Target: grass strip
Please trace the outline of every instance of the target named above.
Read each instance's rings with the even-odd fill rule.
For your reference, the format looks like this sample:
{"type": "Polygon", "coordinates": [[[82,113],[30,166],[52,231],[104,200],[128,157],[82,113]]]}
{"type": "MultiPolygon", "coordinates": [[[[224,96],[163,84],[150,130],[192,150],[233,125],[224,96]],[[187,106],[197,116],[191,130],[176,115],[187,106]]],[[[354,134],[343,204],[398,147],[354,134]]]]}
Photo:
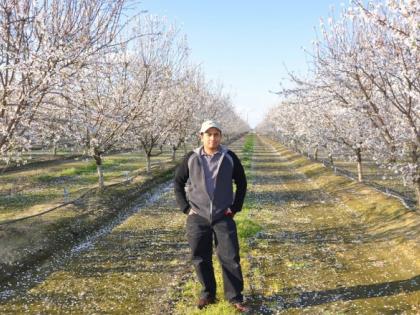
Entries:
{"type": "Polygon", "coordinates": [[[105,225],[109,223],[123,211],[129,210],[133,205],[143,194],[152,188],[172,178],[174,170],[174,162],[166,169],[153,172],[148,179],[139,183],[115,185],[108,187],[101,191],[94,190],[90,191],[76,203],[68,205],[63,208],[44,215],[8,225],[2,226],[0,230],[0,237],[3,246],[0,250],[0,285],[9,282],[13,283],[15,278],[22,272],[39,264],[58,251],[65,251],[81,241],[105,225]]]}

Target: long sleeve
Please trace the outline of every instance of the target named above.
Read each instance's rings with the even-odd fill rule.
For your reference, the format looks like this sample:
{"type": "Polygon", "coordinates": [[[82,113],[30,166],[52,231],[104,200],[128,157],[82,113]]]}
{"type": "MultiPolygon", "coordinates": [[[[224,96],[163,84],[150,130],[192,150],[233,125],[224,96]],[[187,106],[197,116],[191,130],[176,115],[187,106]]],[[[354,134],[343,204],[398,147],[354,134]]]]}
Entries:
{"type": "Polygon", "coordinates": [[[241,211],[244,201],[246,193],[247,187],[247,182],[246,177],[243,166],[240,161],[236,154],[231,151],[228,152],[232,158],[234,163],[233,175],[233,179],[236,186],[235,199],[233,205],[231,206],[231,210],[236,213],[241,211]]]}
{"type": "Polygon", "coordinates": [[[174,189],[176,200],[180,208],[184,213],[188,213],[190,206],[186,196],[185,187],[187,181],[189,177],[188,162],[189,158],[193,152],[189,152],[184,158],[181,164],[177,168],[175,172],[174,185],[174,189]]]}

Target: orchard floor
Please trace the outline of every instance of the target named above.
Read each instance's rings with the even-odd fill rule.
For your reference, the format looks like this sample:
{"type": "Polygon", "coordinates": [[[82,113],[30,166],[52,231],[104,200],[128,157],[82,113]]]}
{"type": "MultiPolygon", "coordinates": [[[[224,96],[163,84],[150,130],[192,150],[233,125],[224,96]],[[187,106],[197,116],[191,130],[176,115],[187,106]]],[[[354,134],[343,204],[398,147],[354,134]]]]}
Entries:
{"type": "Polygon", "coordinates": [[[352,183],[333,188],[324,183],[325,179],[333,181],[338,177],[319,165],[310,170],[314,163],[307,163],[280,145],[264,139],[264,143],[260,142],[254,147],[254,183],[250,198],[254,203],[253,218],[263,226],[263,231],[253,240],[249,257],[251,264],[250,276],[248,280],[250,287],[250,299],[257,313],[274,314],[420,314],[420,259],[419,216],[406,210],[394,198],[386,198],[381,194],[361,185],[352,183]],[[372,207],[376,197],[394,209],[390,214],[375,213],[372,207]],[[317,172],[324,172],[332,175],[318,176],[317,172]],[[354,195],[356,202],[348,195],[354,195]]]}
{"type": "MultiPolygon", "coordinates": [[[[250,182],[246,205],[251,210],[238,216],[244,216],[261,226],[262,230],[252,237],[242,241],[242,257],[246,297],[252,314],[420,314],[420,285],[419,216],[403,208],[398,201],[367,188],[336,176],[331,172],[306,163],[280,145],[256,136],[252,163],[249,175],[250,182]],[[374,202],[386,203],[392,211],[376,211],[374,202]],[[343,185],[325,185],[325,177],[331,183],[342,179],[343,185]]],[[[194,275],[188,260],[189,251],[184,235],[185,216],[177,210],[171,188],[168,183],[165,191],[107,234],[77,251],[23,290],[16,290],[0,300],[0,314],[28,313],[33,314],[220,314],[230,314],[234,312],[230,307],[211,306],[203,312],[197,312],[194,307],[198,286],[192,286],[194,275]]],[[[243,143],[240,139],[230,147],[240,154],[243,143]]],[[[222,292],[218,292],[219,301],[223,299],[222,292]]]]}

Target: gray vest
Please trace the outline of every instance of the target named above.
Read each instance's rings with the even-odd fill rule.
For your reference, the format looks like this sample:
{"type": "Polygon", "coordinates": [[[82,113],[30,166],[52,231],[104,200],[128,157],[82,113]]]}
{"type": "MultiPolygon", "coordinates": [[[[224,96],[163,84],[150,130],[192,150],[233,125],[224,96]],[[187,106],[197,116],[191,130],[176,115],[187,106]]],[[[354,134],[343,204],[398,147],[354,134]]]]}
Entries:
{"type": "Polygon", "coordinates": [[[195,149],[188,161],[189,177],[185,188],[187,197],[191,207],[201,216],[206,218],[211,222],[217,221],[223,217],[225,210],[231,206],[234,200],[233,185],[232,179],[234,166],[232,157],[228,154],[228,150],[225,146],[221,146],[221,155],[217,171],[216,182],[213,199],[210,197],[207,191],[204,171],[200,155],[200,148],[195,149]]]}

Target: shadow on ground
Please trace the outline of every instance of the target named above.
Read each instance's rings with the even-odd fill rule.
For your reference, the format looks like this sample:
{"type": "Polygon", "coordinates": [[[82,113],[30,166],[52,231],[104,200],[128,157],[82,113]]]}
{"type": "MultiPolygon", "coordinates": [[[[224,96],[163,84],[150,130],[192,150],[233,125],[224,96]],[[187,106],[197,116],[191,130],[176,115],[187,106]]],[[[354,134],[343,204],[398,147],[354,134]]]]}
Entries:
{"type": "Polygon", "coordinates": [[[351,287],[340,287],[335,289],[320,291],[316,291],[300,292],[296,289],[292,288],[287,288],[277,294],[264,297],[252,295],[248,298],[253,311],[258,311],[265,310],[263,314],[272,314],[272,309],[277,310],[285,310],[295,308],[304,308],[333,302],[389,296],[405,293],[420,291],[420,274],[410,279],[364,285],[359,285],[351,287]]]}

